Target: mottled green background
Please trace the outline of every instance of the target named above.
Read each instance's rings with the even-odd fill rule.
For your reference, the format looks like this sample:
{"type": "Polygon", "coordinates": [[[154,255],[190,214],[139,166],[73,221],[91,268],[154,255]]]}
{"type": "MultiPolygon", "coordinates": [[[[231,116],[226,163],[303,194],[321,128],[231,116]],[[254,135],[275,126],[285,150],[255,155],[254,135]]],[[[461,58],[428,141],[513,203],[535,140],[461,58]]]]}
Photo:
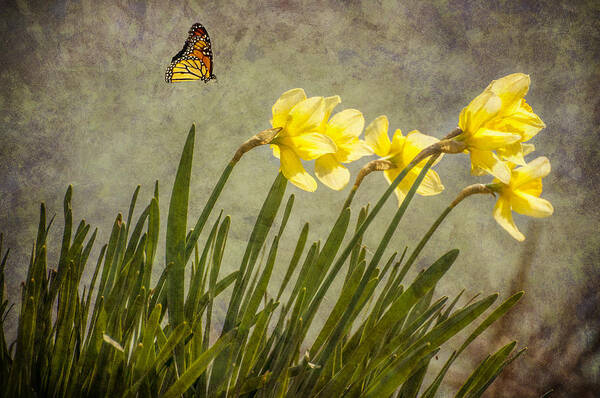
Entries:
{"type": "MultiPolygon", "coordinates": [[[[532,84],[527,100],[548,126],[534,140],[538,153],[550,157],[553,171],[544,182],[544,196],[554,204],[555,216],[537,221],[517,216],[516,221],[529,240],[518,244],[494,222],[491,213],[494,202],[490,197],[472,197],[458,207],[432,239],[414,273],[449,249],[459,247],[462,253],[438,294],[455,294],[464,287],[469,293],[500,291],[502,298],[523,287],[528,293],[510,318],[466,354],[449,380],[463,381],[475,362],[513,336],[530,351],[501,381],[492,396],[538,396],[552,387],[562,394],[599,388],[599,251],[598,169],[600,165],[598,116],[600,9],[598,2],[548,1],[465,2],[461,1],[394,2],[389,1],[269,2],[101,2],[82,1],[34,2],[18,1],[1,7],[0,228],[11,251],[7,284],[10,301],[17,301],[35,233],[40,200],[58,215],[51,244],[56,255],[62,223],[62,196],[69,183],[74,186],[74,215],[100,228],[100,242],[105,241],[116,212],[126,212],[135,185],[142,184],[141,200],[149,200],[155,178],[162,184],[161,211],[164,216],[181,148],[192,121],[198,126],[190,214],[196,218],[225,164],[241,142],[269,125],[271,105],[284,90],[302,86],[309,95],[341,95],[343,108],[358,108],[369,122],[382,113],[389,117],[392,129],[417,130],[440,137],[456,126],[460,110],[493,79],[514,72],[530,73],[532,84]],[[191,23],[203,22],[212,37],[217,82],[171,85],[163,81],[165,67],[182,45],[191,23]]],[[[235,169],[218,205],[234,218],[222,273],[238,267],[243,243],[279,165],[266,147],[251,151],[235,169]]],[[[437,168],[447,189],[441,196],[415,199],[389,250],[412,246],[462,186],[489,179],[470,177],[467,156],[447,156],[437,168]]],[[[311,239],[324,238],[346,194],[320,187],[315,194],[288,188],[298,196],[278,266],[283,266],[303,221],[311,222],[311,239]]],[[[387,185],[381,175],[370,176],[357,195],[356,205],[375,201],[387,185]]],[[[366,241],[372,246],[377,242],[396,204],[390,201],[366,241]]],[[[7,319],[14,336],[15,311],[7,319]]],[[[355,174],[363,160],[351,169],[355,174]]]]}

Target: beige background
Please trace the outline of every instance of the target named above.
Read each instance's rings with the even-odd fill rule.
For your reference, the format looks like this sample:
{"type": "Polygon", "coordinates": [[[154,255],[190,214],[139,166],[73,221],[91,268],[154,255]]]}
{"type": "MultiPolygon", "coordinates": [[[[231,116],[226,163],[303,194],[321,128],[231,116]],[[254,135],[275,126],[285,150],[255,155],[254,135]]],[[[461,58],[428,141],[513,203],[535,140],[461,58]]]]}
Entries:
{"type": "MultiPolygon", "coordinates": [[[[367,123],[382,113],[389,117],[392,129],[418,130],[439,138],[456,126],[460,110],[493,79],[516,71],[531,74],[532,85],[527,100],[548,126],[534,140],[539,155],[549,156],[554,170],[544,182],[544,197],[554,203],[555,216],[537,221],[517,216],[516,221],[529,240],[518,244],[492,218],[493,199],[473,196],[454,211],[429,244],[410,277],[450,248],[461,248],[461,256],[437,293],[454,295],[464,287],[469,295],[499,291],[502,298],[523,287],[527,294],[510,319],[466,354],[449,380],[463,381],[475,362],[513,336],[530,350],[501,381],[493,396],[539,396],[553,386],[559,395],[592,390],[599,385],[598,242],[598,171],[599,7],[597,2],[472,2],[458,1],[394,2],[387,1],[271,2],[101,2],[84,1],[36,2],[17,1],[1,8],[2,53],[0,75],[0,228],[11,251],[6,281],[10,300],[17,301],[35,233],[40,200],[58,215],[51,244],[56,255],[62,223],[62,197],[68,184],[74,184],[74,219],[83,219],[100,229],[100,243],[106,240],[116,212],[126,212],[134,187],[141,183],[140,204],[149,200],[155,178],[161,182],[163,228],[171,186],[185,136],[192,121],[198,126],[191,194],[191,216],[196,218],[229,157],[247,137],[269,126],[271,105],[284,90],[301,86],[310,95],[341,95],[343,103],[336,109],[357,108],[364,113],[367,123]],[[203,22],[212,38],[217,82],[172,85],[164,83],[164,71],[172,56],[180,50],[191,23],[203,22]]],[[[251,151],[236,168],[217,205],[233,217],[223,273],[237,268],[246,237],[279,165],[266,147],[251,151]]],[[[462,186],[489,179],[470,176],[467,156],[447,156],[437,169],[447,189],[439,196],[414,200],[388,250],[411,248],[462,186]]],[[[311,222],[310,240],[323,239],[346,195],[321,185],[315,194],[288,188],[298,196],[274,279],[283,277],[285,260],[304,221],[311,222]]],[[[387,185],[381,175],[370,176],[357,195],[354,206],[375,201],[387,185]]],[[[390,201],[369,234],[367,243],[374,247],[397,203],[390,201]]],[[[9,334],[14,334],[15,311],[9,317],[9,334]]],[[[366,158],[351,167],[354,176],[366,158]]]]}

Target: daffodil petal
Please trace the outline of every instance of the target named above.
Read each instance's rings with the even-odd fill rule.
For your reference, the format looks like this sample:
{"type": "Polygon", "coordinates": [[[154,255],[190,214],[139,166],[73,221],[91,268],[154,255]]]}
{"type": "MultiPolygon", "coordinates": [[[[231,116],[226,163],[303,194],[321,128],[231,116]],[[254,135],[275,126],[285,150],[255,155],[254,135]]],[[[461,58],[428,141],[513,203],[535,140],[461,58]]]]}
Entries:
{"type": "Polygon", "coordinates": [[[278,145],[273,144],[269,146],[271,148],[273,152],[273,156],[279,159],[280,157],[280,150],[278,145]]]}
{"type": "Polygon", "coordinates": [[[515,239],[519,241],[525,240],[525,236],[519,231],[514,222],[511,211],[510,203],[506,197],[500,196],[494,208],[493,212],[493,216],[499,225],[503,228],[515,239]]]}
{"type": "Polygon", "coordinates": [[[286,130],[290,136],[298,135],[307,132],[313,132],[318,129],[325,117],[325,102],[323,97],[312,97],[298,103],[290,110],[289,114],[290,118],[286,127],[286,130]]]}
{"type": "Polygon", "coordinates": [[[386,116],[384,115],[378,117],[369,124],[365,130],[365,141],[373,150],[378,156],[383,157],[388,155],[391,144],[388,134],[389,123],[386,116]]]}
{"type": "Polygon", "coordinates": [[[430,169],[427,172],[424,178],[419,186],[417,190],[417,194],[424,196],[431,196],[439,194],[444,190],[444,187],[439,176],[435,171],[430,169]]]}
{"type": "Polygon", "coordinates": [[[497,152],[501,159],[512,162],[514,164],[523,166],[527,164],[524,158],[524,153],[522,145],[520,142],[517,142],[497,149],[497,152]]]}
{"type": "Polygon", "coordinates": [[[340,96],[336,95],[334,96],[324,98],[325,108],[325,119],[323,120],[327,121],[327,120],[333,111],[333,110],[337,105],[341,103],[341,99],[340,96]]]}
{"type": "Polygon", "coordinates": [[[515,109],[519,106],[521,99],[527,94],[530,83],[530,78],[528,75],[521,73],[514,73],[493,81],[490,84],[486,90],[489,90],[500,97],[502,101],[502,110],[503,114],[509,113],[513,113],[515,109]]]}
{"type": "Polygon", "coordinates": [[[293,184],[306,191],[312,192],[316,190],[317,184],[313,177],[312,177],[305,171],[297,154],[291,149],[284,146],[280,146],[280,150],[281,170],[284,176],[293,184]]]}
{"type": "MultiPolygon", "coordinates": [[[[398,206],[400,206],[412,184],[412,183],[416,177],[415,175],[410,176],[410,171],[399,184],[394,191],[395,194],[398,200],[398,206]],[[412,176],[412,181],[407,181],[411,178],[412,176]]],[[[386,180],[390,185],[398,176],[401,173],[402,169],[396,168],[392,168],[394,169],[384,170],[384,176],[386,180]]]]}
{"type": "Polygon", "coordinates": [[[518,142],[521,138],[521,136],[517,134],[512,134],[501,131],[497,131],[484,128],[480,128],[477,132],[470,137],[466,142],[469,147],[473,147],[485,151],[493,150],[518,142]]]}
{"type": "Polygon", "coordinates": [[[324,184],[330,188],[336,190],[341,190],[347,185],[350,179],[350,174],[349,170],[338,162],[333,154],[328,154],[318,158],[315,162],[315,173],[318,179],[324,184]]]}
{"type": "Polygon", "coordinates": [[[335,154],[336,159],[340,162],[347,163],[355,161],[365,156],[369,156],[373,154],[373,150],[363,141],[358,139],[354,139],[353,141],[345,143],[338,145],[338,150],[335,154]]]}
{"type": "Polygon", "coordinates": [[[535,151],[535,145],[533,144],[525,143],[521,143],[523,154],[525,156],[535,151]]]}
{"type": "Polygon", "coordinates": [[[508,184],[511,177],[511,173],[507,164],[499,159],[496,154],[490,151],[483,151],[475,148],[471,148],[470,151],[472,167],[472,173],[477,176],[478,174],[473,173],[473,169],[479,169],[483,170],[497,178],[503,183],[508,184]]]}
{"type": "MultiPolygon", "coordinates": [[[[403,162],[406,164],[410,163],[422,150],[434,144],[439,141],[437,138],[420,133],[418,130],[414,130],[407,134],[405,143],[402,151],[403,157],[403,162]]],[[[434,167],[441,159],[444,155],[440,155],[433,164],[434,167]]],[[[423,167],[427,161],[425,158],[423,161],[419,163],[419,166],[423,167]]],[[[394,146],[392,143],[392,147],[394,146]]]]}
{"type": "Polygon", "coordinates": [[[337,137],[343,138],[344,137],[358,137],[361,133],[364,127],[364,118],[361,112],[355,109],[347,109],[337,113],[331,118],[327,124],[327,130],[326,134],[330,136],[336,140],[337,137]]]}
{"type": "Polygon", "coordinates": [[[489,91],[484,91],[469,103],[467,107],[463,108],[459,117],[459,126],[465,133],[467,137],[474,133],[483,125],[494,117],[498,115],[502,107],[502,101],[500,97],[489,91]]]}
{"type": "Polygon", "coordinates": [[[546,127],[546,126],[539,116],[534,113],[531,108],[524,99],[522,99],[519,107],[516,112],[510,115],[511,126],[512,126],[518,130],[522,136],[522,141],[527,141],[534,137],[537,133],[546,127]]]}
{"type": "MultiPolygon", "coordinates": [[[[472,163],[471,164],[471,174],[475,176],[482,176],[490,174],[486,171],[477,166],[472,163]]],[[[494,178],[494,182],[500,182],[499,180],[495,179],[494,178]]]]}
{"type": "Polygon", "coordinates": [[[533,196],[538,197],[541,195],[543,188],[542,180],[543,179],[540,178],[533,180],[519,186],[518,191],[523,192],[533,196]]]}
{"type": "Polygon", "coordinates": [[[525,166],[513,170],[512,177],[511,185],[513,189],[517,189],[521,186],[531,181],[545,177],[550,173],[551,169],[550,161],[546,157],[542,156],[535,159],[530,162],[525,166]]]}
{"type": "Polygon", "coordinates": [[[547,217],[553,214],[553,206],[549,201],[526,193],[519,190],[513,192],[511,203],[512,208],[516,213],[538,218],[547,217]]]}
{"type": "Polygon", "coordinates": [[[406,138],[402,133],[400,129],[396,129],[392,137],[391,145],[387,156],[395,157],[399,156],[398,163],[401,164],[403,157],[401,156],[404,150],[405,142],[406,142],[406,138]]]}
{"type": "Polygon", "coordinates": [[[295,88],[287,91],[281,95],[275,103],[272,108],[272,116],[273,114],[272,125],[274,127],[284,127],[286,124],[290,110],[297,104],[307,98],[305,93],[303,89],[299,88],[295,88]]]}
{"type": "Polygon", "coordinates": [[[334,153],[337,151],[337,147],[332,139],[320,133],[307,133],[290,137],[284,142],[289,142],[289,144],[300,157],[304,160],[312,160],[329,153],[334,153]]]}

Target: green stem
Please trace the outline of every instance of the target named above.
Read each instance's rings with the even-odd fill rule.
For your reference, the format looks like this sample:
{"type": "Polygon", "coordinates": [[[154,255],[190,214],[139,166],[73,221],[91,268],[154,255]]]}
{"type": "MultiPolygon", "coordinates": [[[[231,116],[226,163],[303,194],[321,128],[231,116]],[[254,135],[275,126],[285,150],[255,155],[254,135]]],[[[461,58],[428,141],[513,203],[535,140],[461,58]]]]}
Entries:
{"type": "Polygon", "coordinates": [[[201,233],[205,224],[213,209],[215,204],[223,189],[234,167],[237,163],[237,160],[231,160],[224,170],[220,178],[214,188],[204,208],[195,225],[189,238],[186,243],[185,259],[185,263],[187,263],[191,255],[201,233]]]}
{"type": "Polygon", "coordinates": [[[442,222],[455,206],[456,207],[465,198],[474,194],[493,194],[493,191],[488,187],[481,184],[474,184],[463,189],[457,196],[435,221],[420,241],[411,254],[411,255],[399,273],[395,285],[399,285],[406,274],[426,244],[442,222]]]}

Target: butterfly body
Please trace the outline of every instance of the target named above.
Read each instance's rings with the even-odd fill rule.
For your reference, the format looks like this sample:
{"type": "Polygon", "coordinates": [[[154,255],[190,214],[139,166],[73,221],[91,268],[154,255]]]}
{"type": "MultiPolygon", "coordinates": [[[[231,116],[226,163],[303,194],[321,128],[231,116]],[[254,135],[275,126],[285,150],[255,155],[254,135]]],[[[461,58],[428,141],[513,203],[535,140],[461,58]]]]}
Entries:
{"type": "Polygon", "coordinates": [[[187,81],[200,80],[207,82],[217,77],[212,73],[213,67],[213,57],[209,35],[206,30],[200,23],[196,23],[191,28],[183,48],[172,58],[171,63],[167,68],[165,75],[165,79],[166,83],[187,81]]]}

